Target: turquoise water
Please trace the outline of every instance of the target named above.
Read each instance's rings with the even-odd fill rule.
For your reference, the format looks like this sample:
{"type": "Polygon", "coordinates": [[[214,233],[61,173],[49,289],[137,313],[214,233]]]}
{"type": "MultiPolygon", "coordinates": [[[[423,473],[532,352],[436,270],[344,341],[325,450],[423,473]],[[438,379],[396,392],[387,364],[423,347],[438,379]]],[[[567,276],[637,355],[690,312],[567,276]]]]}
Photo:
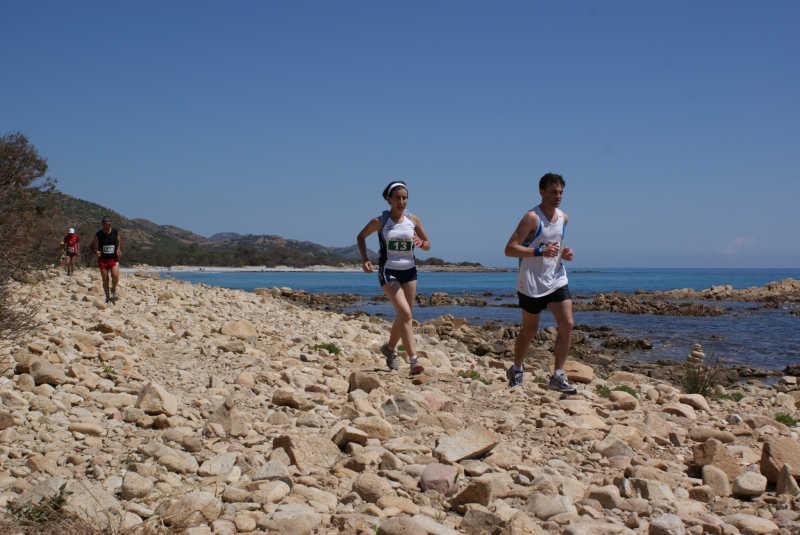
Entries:
{"type": "MultiPolygon", "coordinates": [[[[661,358],[682,358],[692,343],[702,343],[706,354],[712,354],[732,364],[742,363],[765,368],[782,369],[787,363],[800,363],[800,317],[788,315],[791,310],[800,310],[800,303],[788,303],[784,309],[747,310],[760,305],[751,303],[720,303],[731,310],[731,314],[712,318],[684,318],[644,315],[627,315],[602,312],[575,312],[575,322],[594,326],[609,325],[620,335],[635,338],[648,338],[655,344],[652,351],[631,353],[627,358],[651,361],[661,358]]],[[[575,296],[614,292],[632,293],[638,290],[668,290],[678,288],[692,288],[701,290],[713,285],[729,284],[737,289],[763,285],[788,278],[800,279],[800,269],[602,269],[569,272],[570,289],[575,296]]],[[[287,287],[306,290],[311,293],[346,293],[363,295],[367,299],[356,307],[369,313],[392,317],[393,311],[389,303],[369,303],[368,298],[381,293],[376,275],[351,272],[341,273],[319,272],[263,272],[243,273],[185,272],[172,272],[174,278],[191,282],[250,291],[259,287],[287,287]]],[[[492,292],[494,296],[485,298],[489,304],[515,302],[515,298],[502,298],[500,294],[515,294],[516,273],[428,273],[422,272],[418,284],[418,293],[446,292],[454,296],[492,292]]],[[[520,323],[519,309],[499,307],[415,307],[414,317],[421,321],[447,314],[467,318],[471,324],[481,324],[487,321],[520,323]]],[[[542,313],[542,327],[555,325],[549,313],[542,313]]]]}

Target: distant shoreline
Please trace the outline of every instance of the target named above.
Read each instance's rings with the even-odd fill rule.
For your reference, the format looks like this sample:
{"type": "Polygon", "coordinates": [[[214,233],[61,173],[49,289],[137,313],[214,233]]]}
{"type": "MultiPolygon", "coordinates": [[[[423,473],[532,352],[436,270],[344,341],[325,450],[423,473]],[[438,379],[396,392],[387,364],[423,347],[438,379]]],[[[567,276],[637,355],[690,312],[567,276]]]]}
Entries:
{"type": "MultiPolygon", "coordinates": [[[[262,266],[232,267],[179,266],[170,267],[162,266],[140,266],[128,268],[121,268],[119,272],[132,274],[138,271],[165,273],[237,273],[302,272],[339,273],[362,272],[360,266],[339,267],[323,266],[319,265],[300,268],[285,266],[268,267],[262,266]]],[[[466,273],[489,272],[511,272],[517,270],[510,268],[497,268],[457,266],[417,266],[418,270],[424,272],[462,272],[466,273]]]]}

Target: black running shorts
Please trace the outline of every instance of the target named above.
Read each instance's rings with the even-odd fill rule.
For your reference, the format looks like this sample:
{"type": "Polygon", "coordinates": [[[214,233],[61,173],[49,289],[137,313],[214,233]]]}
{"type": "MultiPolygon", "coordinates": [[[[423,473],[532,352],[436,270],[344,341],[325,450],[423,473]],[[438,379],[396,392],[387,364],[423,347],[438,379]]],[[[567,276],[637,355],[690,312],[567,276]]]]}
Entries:
{"type": "Polygon", "coordinates": [[[542,311],[547,308],[549,304],[571,300],[571,297],[568,285],[564,285],[551,293],[537,298],[530,297],[518,291],[519,307],[530,314],[538,314],[542,311]]]}

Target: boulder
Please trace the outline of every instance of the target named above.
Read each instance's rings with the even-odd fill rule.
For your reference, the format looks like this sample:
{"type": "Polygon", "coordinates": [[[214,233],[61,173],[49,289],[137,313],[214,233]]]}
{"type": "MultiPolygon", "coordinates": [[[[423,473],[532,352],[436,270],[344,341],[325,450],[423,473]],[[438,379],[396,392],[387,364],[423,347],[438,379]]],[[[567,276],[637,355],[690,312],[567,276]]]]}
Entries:
{"type": "Polygon", "coordinates": [[[708,465],[712,465],[722,470],[728,477],[730,482],[744,471],[737,461],[729,452],[724,444],[718,440],[712,438],[703,443],[696,445],[692,447],[694,462],[697,467],[701,468],[708,465]]]}
{"type": "Polygon", "coordinates": [[[161,386],[157,383],[151,381],[141,390],[134,406],[151,415],[164,414],[167,416],[173,416],[177,414],[178,404],[177,398],[168,392],[161,386]]]}
{"type": "Polygon", "coordinates": [[[223,430],[226,435],[235,437],[247,435],[247,428],[243,418],[239,411],[235,406],[235,402],[232,397],[225,400],[221,405],[216,408],[207,421],[207,434],[217,434],[208,432],[208,425],[217,425],[223,430]]]}
{"type": "Polygon", "coordinates": [[[441,460],[450,463],[455,463],[465,459],[477,458],[490,451],[500,442],[500,436],[478,424],[475,424],[465,429],[448,437],[444,437],[440,439],[433,453],[441,460]]]}
{"type": "Polygon", "coordinates": [[[460,531],[469,535],[491,535],[499,533],[504,524],[503,518],[485,508],[470,507],[466,512],[458,527],[460,531]]]}
{"type": "Polygon", "coordinates": [[[383,386],[380,380],[375,375],[364,372],[354,372],[350,374],[348,381],[349,385],[348,393],[359,389],[369,394],[373,390],[383,386]]]}
{"type": "Polygon", "coordinates": [[[594,370],[589,366],[569,359],[565,364],[564,371],[570,381],[587,384],[594,380],[594,370]]]}
{"type": "Polygon", "coordinates": [[[784,464],[784,465],[778,476],[776,486],[776,495],[787,494],[793,496],[800,494],[800,489],[792,473],[791,468],[788,464],[784,464]]]}
{"type": "Polygon", "coordinates": [[[59,368],[47,360],[42,359],[33,361],[30,365],[30,373],[36,385],[48,384],[54,386],[58,386],[64,383],[66,379],[66,374],[59,368]]]}
{"type": "Polygon", "coordinates": [[[306,436],[300,435],[283,435],[273,439],[273,449],[282,448],[289,457],[291,464],[295,465],[302,472],[306,474],[316,470],[328,470],[334,466],[341,456],[339,448],[331,441],[323,437],[310,435],[306,436]]]}
{"type": "Polygon", "coordinates": [[[379,527],[379,533],[382,535],[428,535],[427,530],[415,520],[408,516],[396,516],[381,523],[379,527]]]}
{"type": "Polygon", "coordinates": [[[280,462],[271,460],[258,468],[252,476],[252,482],[279,480],[285,482],[289,487],[293,486],[292,478],[286,466],[280,462]]]}
{"type": "Polygon", "coordinates": [[[358,417],[352,422],[352,426],[363,432],[370,438],[376,438],[382,442],[390,439],[394,437],[392,425],[381,417],[377,416],[358,417]]]}
{"type": "Polygon", "coordinates": [[[153,490],[154,486],[150,480],[134,472],[126,472],[123,478],[121,490],[121,495],[124,500],[132,500],[145,497],[153,490]]]}
{"type": "Polygon", "coordinates": [[[336,434],[333,438],[333,442],[340,448],[344,448],[348,443],[352,442],[366,447],[369,436],[363,431],[350,426],[343,426],[336,434]]]}
{"type": "Polygon", "coordinates": [[[730,515],[723,518],[725,522],[734,526],[740,531],[742,535],[769,535],[778,533],[779,528],[776,524],[769,520],[753,515],[739,513],[739,514],[730,515]]]}
{"type": "Polygon", "coordinates": [[[430,463],[424,469],[420,477],[420,486],[423,491],[433,490],[448,497],[453,495],[457,490],[459,486],[458,484],[459,472],[454,466],[437,463],[430,463]]]}
{"type": "Polygon", "coordinates": [[[787,437],[775,437],[765,441],[762,447],[762,455],[760,463],[760,470],[762,475],[766,476],[770,482],[777,482],[779,473],[785,464],[789,464],[792,474],[800,474],[800,444],[797,440],[787,437]]]}
{"type": "Polygon", "coordinates": [[[679,516],[672,514],[663,514],[651,519],[648,529],[648,535],[685,535],[686,531],[683,522],[679,516]]]}
{"type": "Polygon", "coordinates": [[[633,410],[637,409],[639,405],[638,401],[634,396],[627,392],[621,391],[612,391],[608,398],[612,403],[612,408],[615,410],[633,410]]]}
{"type": "Polygon", "coordinates": [[[322,521],[321,515],[308,505],[302,504],[285,504],[279,506],[276,512],[271,515],[265,515],[265,521],[258,520],[258,527],[263,530],[280,533],[282,535],[310,535],[314,530],[322,521]]]}
{"type": "Polygon", "coordinates": [[[760,474],[753,472],[746,471],[734,479],[732,485],[732,492],[734,496],[741,497],[752,497],[759,496],[766,491],[767,483],[767,478],[760,474]]]}
{"type": "Polygon", "coordinates": [[[222,475],[228,472],[236,463],[239,454],[236,452],[228,452],[216,456],[203,462],[197,472],[199,476],[205,477],[222,475]]]}
{"type": "Polygon", "coordinates": [[[451,501],[451,507],[456,509],[459,505],[472,504],[479,504],[487,507],[492,501],[493,494],[492,491],[492,481],[487,477],[481,477],[470,481],[451,501]]]}
{"type": "Polygon", "coordinates": [[[225,324],[220,328],[220,333],[226,336],[232,336],[242,340],[256,336],[257,332],[254,324],[246,320],[240,320],[225,324]]]}
{"type": "Polygon", "coordinates": [[[621,500],[622,499],[618,487],[611,485],[607,485],[600,488],[590,489],[589,494],[589,499],[593,499],[598,501],[602,505],[604,509],[613,509],[618,507],[621,500]]]}
{"type": "Polygon", "coordinates": [[[696,442],[704,442],[712,438],[716,439],[723,443],[733,443],[736,437],[730,432],[703,426],[692,428],[689,432],[689,438],[696,442]]]}
{"type": "Polygon", "coordinates": [[[707,465],[702,468],[702,477],[703,485],[708,486],[712,489],[714,495],[722,497],[728,497],[731,493],[731,487],[728,476],[723,470],[712,465],[707,465]]]}
{"type": "Polygon", "coordinates": [[[707,414],[711,414],[711,409],[705,397],[699,394],[682,394],[679,399],[680,403],[692,406],[695,409],[702,410],[706,412],[707,414]]]}
{"type": "Polygon", "coordinates": [[[194,491],[184,495],[169,506],[163,516],[164,523],[169,526],[192,527],[201,525],[205,523],[210,523],[218,518],[222,510],[222,502],[211,493],[200,491],[194,491]]]}
{"type": "Polygon", "coordinates": [[[272,402],[278,406],[286,406],[303,411],[307,411],[315,408],[317,405],[308,399],[305,395],[287,388],[285,389],[276,389],[273,393],[272,402]]]}
{"type": "Polygon", "coordinates": [[[675,415],[692,421],[696,420],[697,417],[693,407],[684,403],[670,402],[662,406],[662,411],[666,413],[675,415]]]}
{"type": "Polygon", "coordinates": [[[395,496],[396,494],[389,481],[375,474],[368,473],[357,477],[353,483],[352,490],[358,494],[364,501],[371,503],[377,503],[380,498],[387,496],[395,496]]]}
{"type": "Polygon", "coordinates": [[[611,457],[623,456],[632,458],[634,456],[634,452],[630,446],[624,441],[615,435],[609,434],[601,441],[595,443],[592,448],[592,453],[598,453],[604,457],[610,458],[611,457]]]}
{"type": "Polygon", "coordinates": [[[432,411],[436,412],[440,411],[444,411],[448,412],[452,411],[453,405],[453,400],[449,397],[429,391],[423,391],[421,395],[432,411]]]}

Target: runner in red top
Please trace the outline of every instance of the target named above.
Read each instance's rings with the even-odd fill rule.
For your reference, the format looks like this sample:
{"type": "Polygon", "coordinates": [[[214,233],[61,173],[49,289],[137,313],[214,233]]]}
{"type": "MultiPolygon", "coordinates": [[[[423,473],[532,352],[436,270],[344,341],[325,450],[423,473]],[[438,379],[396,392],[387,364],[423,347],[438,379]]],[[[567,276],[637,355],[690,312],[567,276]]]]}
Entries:
{"type": "Polygon", "coordinates": [[[75,233],[74,228],[70,228],[68,233],[64,238],[64,245],[66,256],[66,269],[67,275],[71,276],[74,274],[76,257],[79,256],[79,245],[80,240],[79,236],[75,233]]]}

